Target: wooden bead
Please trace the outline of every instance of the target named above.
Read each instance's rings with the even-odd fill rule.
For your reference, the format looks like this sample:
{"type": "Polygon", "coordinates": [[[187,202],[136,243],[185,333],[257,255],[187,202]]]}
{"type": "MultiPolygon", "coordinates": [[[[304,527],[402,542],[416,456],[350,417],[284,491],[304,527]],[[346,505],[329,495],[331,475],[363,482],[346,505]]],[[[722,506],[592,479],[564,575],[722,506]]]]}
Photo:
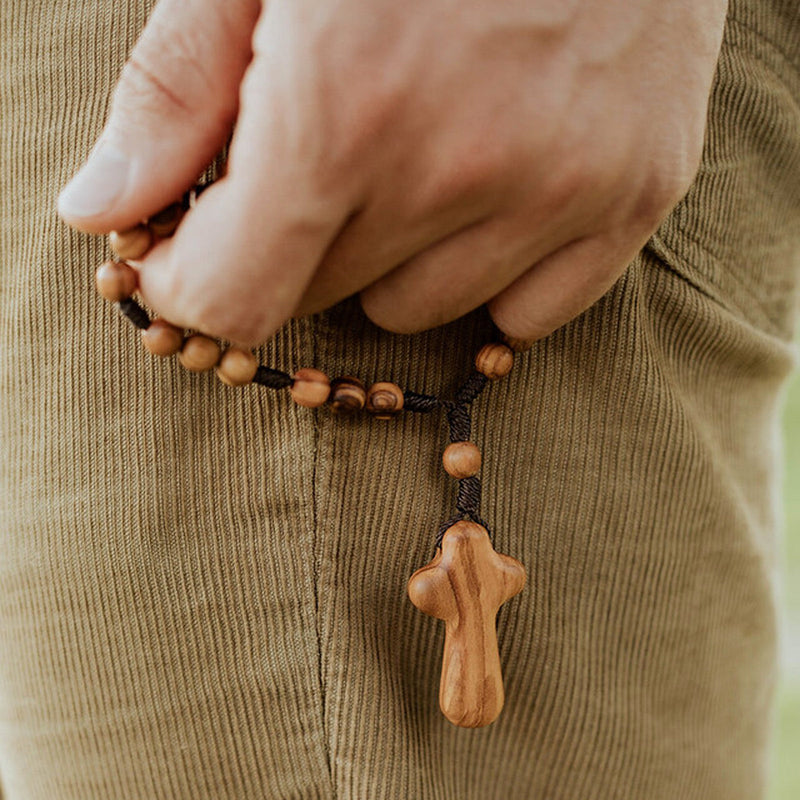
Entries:
{"type": "Polygon", "coordinates": [[[148,227],[154,236],[160,238],[166,238],[172,236],[179,225],[185,213],[183,206],[179,203],[174,203],[156,214],[148,220],[148,227]]]}
{"type": "Polygon", "coordinates": [[[141,332],[144,347],[153,355],[164,357],[171,356],[179,351],[183,343],[184,333],[182,329],[173,325],[163,318],[155,318],[148,327],[141,332]]]}
{"type": "Polygon", "coordinates": [[[505,376],[510,372],[513,366],[514,354],[510,347],[501,343],[490,343],[483,346],[476,356],[475,363],[476,369],[490,379],[495,380],[505,376]]]}
{"type": "Polygon", "coordinates": [[[364,384],[357,377],[345,376],[336,379],[332,382],[329,402],[333,411],[340,415],[352,414],[364,408],[367,395],[364,384]]]}
{"type": "Polygon", "coordinates": [[[235,347],[230,347],[224,352],[216,368],[216,374],[223,383],[232,386],[242,386],[251,383],[258,367],[258,362],[256,358],[251,352],[235,347]]]}
{"type": "Polygon", "coordinates": [[[477,523],[461,520],[447,529],[442,538],[441,549],[429,564],[417,570],[408,581],[407,590],[412,603],[423,612],[445,622],[445,639],[439,693],[439,704],[444,716],[457,726],[474,728],[487,725],[496,719],[504,705],[504,689],[497,642],[496,619],[500,606],[523,589],[526,579],[525,568],[518,560],[494,551],[486,529],[477,523]]]}
{"type": "Polygon", "coordinates": [[[530,349],[537,340],[535,339],[521,339],[508,336],[504,334],[503,337],[503,342],[515,352],[524,352],[530,349]]]}
{"type": "Polygon", "coordinates": [[[117,302],[131,297],[138,287],[138,274],[134,268],[124,262],[106,261],[96,271],[95,280],[98,293],[107,300],[117,302]]]}
{"type": "Polygon", "coordinates": [[[474,443],[467,441],[453,442],[447,446],[443,454],[443,464],[446,471],[455,478],[461,479],[473,476],[479,472],[481,465],[481,453],[479,449],[474,443]]]}
{"type": "Polygon", "coordinates": [[[366,408],[377,419],[391,419],[403,408],[404,398],[402,388],[391,382],[375,382],[369,389],[366,400],[366,408]]]}
{"type": "Polygon", "coordinates": [[[293,375],[293,382],[290,388],[290,393],[293,399],[298,405],[311,408],[323,405],[328,398],[330,391],[329,377],[319,370],[312,368],[302,368],[293,375]]]}
{"type": "Polygon", "coordinates": [[[122,260],[137,260],[146,254],[153,244],[153,237],[148,227],[144,225],[139,225],[134,228],[124,231],[112,231],[109,239],[111,248],[122,260]]]}
{"type": "Polygon", "coordinates": [[[221,355],[221,348],[215,340],[200,334],[195,334],[185,340],[179,354],[180,363],[188,370],[195,372],[207,371],[217,364],[221,355]]]}

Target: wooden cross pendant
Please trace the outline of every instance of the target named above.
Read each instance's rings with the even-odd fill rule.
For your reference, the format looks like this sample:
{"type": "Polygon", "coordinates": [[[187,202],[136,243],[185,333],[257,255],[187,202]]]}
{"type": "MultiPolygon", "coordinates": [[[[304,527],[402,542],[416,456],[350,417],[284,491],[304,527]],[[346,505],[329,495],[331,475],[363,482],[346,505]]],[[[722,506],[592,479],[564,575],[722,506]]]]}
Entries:
{"type": "Polygon", "coordinates": [[[429,564],[415,571],[409,580],[407,590],[412,603],[423,612],[445,621],[445,641],[439,695],[439,705],[444,715],[455,725],[473,728],[487,725],[496,719],[503,707],[504,695],[496,632],[496,618],[500,605],[521,591],[526,581],[525,567],[513,557],[497,553],[493,548],[485,527],[462,519],[447,529],[442,538],[441,549],[429,564]]]}

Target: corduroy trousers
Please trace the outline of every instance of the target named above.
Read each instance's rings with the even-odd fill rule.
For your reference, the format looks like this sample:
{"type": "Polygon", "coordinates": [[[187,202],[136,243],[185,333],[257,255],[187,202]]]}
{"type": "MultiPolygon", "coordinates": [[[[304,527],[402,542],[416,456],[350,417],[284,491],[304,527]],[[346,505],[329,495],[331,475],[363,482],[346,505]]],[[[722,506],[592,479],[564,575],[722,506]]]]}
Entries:
{"type": "MultiPolygon", "coordinates": [[[[479,730],[455,728],[436,707],[444,625],[414,609],[405,592],[407,577],[432,557],[435,532],[453,510],[455,486],[440,466],[446,431],[441,415],[404,414],[390,423],[296,407],[285,394],[254,386],[237,390],[146,354],[134,329],[93,291],[93,269],[106,256],[104,239],[71,232],[57,219],[54,200],[101,130],[113,84],[152,7],[152,0],[3,0],[0,23],[0,774],[5,800],[492,800],[756,800],[767,780],[776,666],[779,553],[779,409],[792,364],[800,247],[800,6],[796,0],[732,0],[713,91],[702,167],[692,187],[611,291],[591,309],[517,358],[513,372],[474,402],[474,440],[483,452],[484,511],[496,549],[524,562],[529,582],[497,617],[507,704],[496,722],[479,730]]],[[[258,351],[259,361],[289,371],[304,365],[446,396],[469,374],[473,353],[493,332],[485,308],[425,333],[401,337],[371,325],[352,298],[318,315],[288,322],[258,351]]]]}

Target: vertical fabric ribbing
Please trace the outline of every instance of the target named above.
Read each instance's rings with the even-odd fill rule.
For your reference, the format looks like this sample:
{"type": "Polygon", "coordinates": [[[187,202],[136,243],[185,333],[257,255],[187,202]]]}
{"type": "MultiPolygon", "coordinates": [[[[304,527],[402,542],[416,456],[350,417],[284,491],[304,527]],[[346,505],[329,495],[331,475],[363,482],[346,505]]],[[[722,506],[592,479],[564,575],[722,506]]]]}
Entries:
{"type": "MultiPolygon", "coordinates": [[[[436,707],[444,626],[413,608],[404,588],[411,573],[430,559],[433,536],[455,505],[458,485],[440,467],[448,432],[444,415],[407,413],[389,422],[298,408],[282,393],[256,386],[238,390],[143,353],[136,330],[93,293],[92,271],[105,254],[101,241],[69,232],[55,217],[54,197],[88,151],[102,124],[110,91],[153,1],[5,0],[0,22],[0,776],[7,800],[399,800],[576,800],[752,800],[763,796],[776,666],[775,575],[778,561],[776,483],[778,401],[792,362],[800,250],[800,9],[795,0],[733,0],[713,91],[703,163],[693,187],[611,292],[582,316],[519,357],[510,376],[487,387],[472,405],[472,439],[483,452],[482,509],[497,549],[523,561],[529,573],[526,588],[499,610],[498,631],[507,705],[496,722],[478,731],[455,728],[436,707]]],[[[472,368],[471,357],[494,332],[485,308],[432,331],[401,337],[373,327],[352,298],[311,319],[290,321],[258,353],[260,362],[291,372],[303,365],[451,397],[472,368]]]]}
{"type": "MultiPolygon", "coordinates": [[[[2,13],[2,157],[0,297],[2,436],[0,527],[0,634],[4,655],[0,661],[0,773],[9,797],[243,798],[263,796],[267,789],[279,797],[328,798],[331,794],[322,721],[312,562],[313,525],[305,514],[313,505],[314,426],[282,397],[254,386],[241,392],[147,356],[136,331],[96,296],[91,286],[94,266],[106,256],[102,239],[70,233],[54,214],[56,193],[85,156],[101,127],[110,91],[153,2],[79,3],[62,0],[44,5],[25,2],[6,3],[2,13]]],[[[258,354],[263,362],[290,368],[299,354],[313,350],[312,328],[307,320],[288,325],[258,354]]]]}

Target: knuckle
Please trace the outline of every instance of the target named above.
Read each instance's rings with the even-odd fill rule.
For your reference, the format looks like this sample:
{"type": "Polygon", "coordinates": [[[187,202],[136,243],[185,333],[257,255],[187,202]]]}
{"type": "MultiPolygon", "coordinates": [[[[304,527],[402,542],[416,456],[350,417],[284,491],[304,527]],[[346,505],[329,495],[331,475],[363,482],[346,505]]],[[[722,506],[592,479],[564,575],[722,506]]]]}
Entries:
{"type": "Polygon", "coordinates": [[[633,217],[643,228],[655,230],[669,213],[681,200],[688,190],[694,177],[695,171],[678,168],[660,170],[651,174],[644,180],[633,206],[633,217]]]}
{"type": "Polygon", "coordinates": [[[160,281],[160,294],[169,300],[170,309],[164,309],[166,318],[186,328],[195,330],[209,336],[253,347],[263,342],[273,333],[268,321],[254,303],[231,297],[217,286],[210,286],[206,280],[198,280],[196,275],[188,274],[173,264],[160,281]]]}
{"type": "Polygon", "coordinates": [[[511,338],[528,341],[533,341],[543,338],[551,333],[552,329],[542,322],[534,319],[524,303],[514,302],[507,296],[500,295],[488,301],[487,306],[489,314],[497,328],[511,338]]]}
{"type": "Polygon", "coordinates": [[[454,149],[455,158],[451,159],[449,165],[438,173],[434,185],[435,196],[441,202],[447,203],[461,200],[466,197],[481,197],[491,191],[508,176],[510,159],[507,148],[496,146],[496,142],[473,142],[464,147],[454,149]]]}
{"type": "Polygon", "coordinates": [[[209,72],[202,55],[207,48],[203,43],[204,33],[193,28],[181,29],[166,29],[162,23],[154,33],[148,28],[124,65],[112,99],[112,107],[114,111],[130,116],[139,114],[170,115],[192,113],[202,105],[203,100],[214,87],[214,78],[209,72]]]}
{"type": "Polygon", "coordinates": [[[401,334],[411,334],[424,330],[424,326],[417,324],[415,320],[405,313],[403,307],[391,298],[387,303],[387,298],[381,297],[380,293],[369,291],[362,291],[359,295],[359,300],[364,314],[377,326],[392,333],[401,334]]]}
{"type": "Polygon", "coordinates": [[[257,309],[243,303],[234,303],[229,300],[221,299],[215,302],[207,302],[200,306],[195,306],[193,316],[196,328],[212,336],[249,347],[255,347],[267,340],[274,331],[269,321],[257,309]]]}
{"type": "Polygon", "coordinates": [[[114,95],[114,107],[132,107],[138,112],[144,107],[149,108],[154,106],[159,110],[188,110],[188,104],[178,91],[172,88],[164,78],[160,77],[156,66],[150,64],[142,54],[134,52],[123,67],[120,81],[114,95]]]}

